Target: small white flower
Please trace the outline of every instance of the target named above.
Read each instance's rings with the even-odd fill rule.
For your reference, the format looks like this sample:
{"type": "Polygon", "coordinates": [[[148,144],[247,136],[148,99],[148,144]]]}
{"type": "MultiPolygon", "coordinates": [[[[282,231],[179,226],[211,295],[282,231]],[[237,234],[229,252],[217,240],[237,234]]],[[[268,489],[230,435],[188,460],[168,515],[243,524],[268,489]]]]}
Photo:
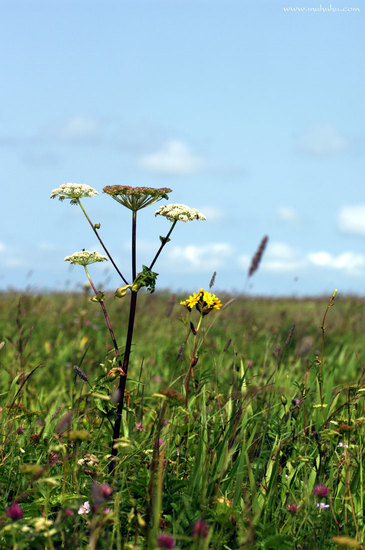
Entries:
{"type": "Polygon", "coordinates": [[[51,193],[50,198],[54,198],[58,197],[60,201],[67,199],[71,199],[71,204],[76,204],[78,199],[85,197],[92,197],[98,194],[98,192],[90,186],[85,184],[73,183],[62,184],[59,188],[54,189],[51,193]]]}
{"type": "Polygon", "coordinates": [[[171,204],[160,207],[155,213],[155,216],[160,215],[164,216],[171,221],[181,221],[186,222],[192,220],[206,220],[206,217],[196,209],[187,206],[182,204],[171,204]]]}
{"type": "Polygon", "coordinates": [[[79,516],[80,515],[87,514],[90,512],[90,505],[89,501],[85,501],[80,507],[78,511],[79,516]]]}
{"type": "Polygon", "coordinates": [[[86,266],[90,264],[98,262],[107,261],[108,259],[107,257],[100,254],[96,252],[92,252],[85,250],[82,251],[73,253],[73,254],[64,258],[64,261],[68,261],[72,264],[76,264],[86,266]]]}

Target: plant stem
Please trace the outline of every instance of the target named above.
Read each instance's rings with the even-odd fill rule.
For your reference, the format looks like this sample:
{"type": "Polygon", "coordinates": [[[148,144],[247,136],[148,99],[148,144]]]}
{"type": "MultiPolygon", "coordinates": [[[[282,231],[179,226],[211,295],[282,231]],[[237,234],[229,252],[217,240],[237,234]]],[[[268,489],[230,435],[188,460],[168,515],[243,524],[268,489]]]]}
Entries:
{"type": "Polygon", "coordinates": [[[164,237],[159,248],[152,262],[149,267],[150,271],[152,269],[160,254],[163,248],[167,243],[172,232],[177,222],[177,220],[175,220],[172,224],[172,225],[168,233],[165,238],[164,237]]]}
{"type": "Polygon", "coordinates": [[[80,199],[77,199],[78,203],[82,210],[92,229],[99,241],[104,250],[107,255],[113,266],[116,270],[119,275],[125,283],[125,284],[129,284],[122,274],[121,272],[115,263],[108,250],[104,244],[98,233],[98,232],[93,223],[92,223],[85,210],[81,203],[80,199]]]}
{"type": "MultiPolygon", "coordinates": [[[[100,299],[99,302],[103,312],[105,319],[116,353],[117,356],[119,356],[119,349],[111,324],[106,308],[102,299],[100,299]]],[[[95,287],[92,281],[88,271],[87,266],[84,266],[86,274],[88,278],[90,284],[96,296],[98,295],[98,292],[95,287]]],[[[119,364],[121,367],[121,361],[119,358],[119,364]]]]}
{"type": "MultiPolygon", "coordinates": [[[[115,467],[115,462],[114,458],[117,454],[117,448],[115,448],[115,441],[119,438],[120,434],[126,384],[133,333],[134,325],[137,301],[137,292],[133,291],[131,293],[129,321],[122,369],[124,373],[120,375],[118,390],[118,396],[117,415],[114,426],[111,453],[112,457],[109,466],[109,470],[112,475],[114,475],[115,467]]],[[[134,281],[136,277],[136,212],[133,210],[132,227],[132,277],[134,281]]]]}
{"type": "Polygon", "coordinates": [[[322,332],[322,344],[320,364],[319,388],[320,396],[321,411],[323,423],[325,421],[324,417],[323,404],[322,381],[323,367],[324,358],[325,336],[325,322],[327,314],[329,310],[334,304],[335,297],[337,293],[337,290],[335,290],[329,301],[322,320],[321,330],[322,332]]]}

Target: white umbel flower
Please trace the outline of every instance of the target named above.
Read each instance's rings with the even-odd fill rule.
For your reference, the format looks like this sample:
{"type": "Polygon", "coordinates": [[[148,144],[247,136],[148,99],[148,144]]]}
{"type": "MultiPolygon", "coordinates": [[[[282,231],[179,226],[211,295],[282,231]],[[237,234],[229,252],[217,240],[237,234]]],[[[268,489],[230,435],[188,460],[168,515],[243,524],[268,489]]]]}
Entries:
{"type": "Polygon", "coordinates": [[[85,266],[98,262],[107,261],[108,259],[107,257],[100,254],[96,252],[92,252],[85,250],[82,251],[73,253],[73,254],[64,258],[64,261],[68,261],[72,264],[76,264],[80,265],[85,266]]]}
{"type": "Polygon", "coordinates": [[[181,221],[185,222],[193,220],[206,220],[206,217],[196,209],[187,206],[183,204],[171,204],[160,207],[155,213],[155,216],[160,215],[164,216],[171,221],[181,221]]]}
{"type": "Polygon", "coordinates": [[[60,201],[67,199],[71,199],[71,204],[76,204],[78,199],[85,197],[92,197],[98,194],[98,192],[90,186],[85,184],[73,183],[62,184],[59,188],[54,189],[51,193],[50,198],[54,198],[58,197],[60,201]]]}

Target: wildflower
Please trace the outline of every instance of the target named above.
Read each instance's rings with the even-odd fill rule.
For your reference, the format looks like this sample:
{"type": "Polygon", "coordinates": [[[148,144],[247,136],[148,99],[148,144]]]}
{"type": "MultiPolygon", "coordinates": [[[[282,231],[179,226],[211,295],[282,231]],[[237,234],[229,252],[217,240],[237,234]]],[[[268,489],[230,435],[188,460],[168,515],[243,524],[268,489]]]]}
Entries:
{"type": "Polygon", "coordinates": [[[16,430],[18,435],[21,435],[24,431],[25,429],[22,427],[20,427],[16,430]]]}
{"type": "Polygon", "coordinates": [[[175,547],[175,542],[174,538],[170,535],[166,533],[161,533],[157,538],[157,545],[159,548],[172,549],[175,547]]]}
{"type": "Polygon", "coordinates": [[[112,495],[113,491],[111,487],[107,484],[102,484],[98,487],[98,491],[101,497],[105,498],[103,499],[108,499],[112,495]]]}
{"type": "Polygon", "coordinates": [[[287,511],[294,515],[300,508],[301,506],[293,502],[294,503],[289,504],[286,509],[287,509],[287,511]]]}
{"type": "Polygon", "coordinates": [[[58,463],[59,461],[59,457],[57,452],[53,451],[51,451],[48,456],[48,458],[50,466],[52,466],[58,463]]]}
{"type": "Polygon", "coordinates": [[[155,212],[155,216],[160,215],[165,217],[172,222],[177,221],[181,221],[185,222],[193,220],[206,220],[206,217],[196,209],[187,206],[182,204],[172,204],[170,205],[166,205],[161,207],[155,212]]]}
{"type": "Polygon", "coordinates": [[[209,529],[208,525],[205,521],[201,520],[198,520],[195,524],[192,530],[192,536],[198,538],[202,539],[207,537],[209,529]]]}
{"type": "Polygon", "coordinates": [[[347,448],[350,446],[347,444],[343,444],[345,443],[341,442],[336,446],[339,447],[347,448]]]}
{"type": "Polygon", "coordinates": [[[23,518],[23,512],[19,505],[17,503],[13,503],[8,507],[6,511],[6,515],[10,518],[15,521],[20,519],[23,518]]]}
{"type": "Polygon", "coordinates": [[[80,265],[85,266],[98,262],[106,261],[108,258],[96,252],[92,252],[85,250],[82,251],[73,253],[73,254],[64,258],[64,261],[68,261],[72,264],[76,264],[80,265]]]}
{"type": "Polygon", "coordinates": [[[315,503],[318,509],[323,510],[328,508],[331,506],[328,504],[326,504],[322,502],[318,503],[315,503]]]}
{"type": "Polygon", "coordinates": [[[30,443],[34,445],[38,445],[40,440],[40,436],[37,432],[30,436],[30,443]]]}
{"type": "Polygon", "coordinates": [[[34,520],[34,528],[36,532],[40,532],[48,530],[48,528],[52,525],[52,521],[47,519],[43,517],[39,517],[34,520]]]}
{"type": "Polygon", "coordinates": [[[168,194],[173,191],[168,188],[135,187],[118,185],[114,185],[112,186],[107,186],[103,188],[103,192],[109,194],[114,199],[121,204],[135,212],[149,205],[159,201],[162,199],[168,199],[168,194]]]}
{"type": "Polygon", "coordinates": [[[89,185],[74,183],[66,183],[55,189],[51,193],[50,198],[54,198],[58,197],[61,201],[66,199],[70,199],[70,204],[76,204],[80,198],[87,197],[93,197],[99,193],[89,185]]]}
{"type": "Polygon", "coordinates": [[[104,514],[112,513],[113,511],[113,509],[111,508],[105,508],[103,511],[104,514]]]}
{"type": "Polygon", "coordinates": [[[143,422],[136,422],[135,425],[135,429],[138,431],[145,431],[145,429],[142,423],[143,422]]]}
{"type": "Polygon", "coordinates": [[[80,507],[78,511],[79,516],[80,515],[87,514],[90,512],[90,505],[89,501],[85,501],[80,507]]]}
{"type": "Polygon", "coordinates": [[[327,497],[329,493],[328,490],[327,486],[323,484],[318,484],[314,487],[313,494],[316,496],[320,498],[322,498],[327,497]]]}
{"type": "Polygon", "coordinates": [[[74,515],[74,511],[72,509],[68,508],[64,510],[64,512],[67,518],[68,517],[72,517],[70,516],[74,515]]]}
{"type": "Polygon", "coordinates": [[[86,454],[84,457],[78,460],[78,464],[81,465],[93,466],[98,464],[99,460],[95,455],[91,454],[86,454]]]}
{"type": "Polygon", "coordinates": [[[186,300],[179,303],[185,306],[188,310],[192,310],[194,306],[204,315],[208,313],[214,309],[218,310],[222,307],[222,303],[214,294],[204,291],[204,289],[200,289],[199,293],[195,293],[186,300]]]}

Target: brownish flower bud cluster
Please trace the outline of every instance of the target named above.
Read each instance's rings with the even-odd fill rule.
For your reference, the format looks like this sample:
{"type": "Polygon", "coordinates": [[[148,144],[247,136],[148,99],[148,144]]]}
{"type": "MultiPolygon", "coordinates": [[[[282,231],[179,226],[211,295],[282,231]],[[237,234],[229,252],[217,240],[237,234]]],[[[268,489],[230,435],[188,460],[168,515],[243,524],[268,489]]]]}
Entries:
{"type": "Polygon", "coordinates": [[[102,191],[110,196],[123,205],[135,212],[162,199],[169,199],[168,194],[173,191],[168,188],[135,187],[119,185],[115,185],[111,186],[105,186],[102,191]]]}

